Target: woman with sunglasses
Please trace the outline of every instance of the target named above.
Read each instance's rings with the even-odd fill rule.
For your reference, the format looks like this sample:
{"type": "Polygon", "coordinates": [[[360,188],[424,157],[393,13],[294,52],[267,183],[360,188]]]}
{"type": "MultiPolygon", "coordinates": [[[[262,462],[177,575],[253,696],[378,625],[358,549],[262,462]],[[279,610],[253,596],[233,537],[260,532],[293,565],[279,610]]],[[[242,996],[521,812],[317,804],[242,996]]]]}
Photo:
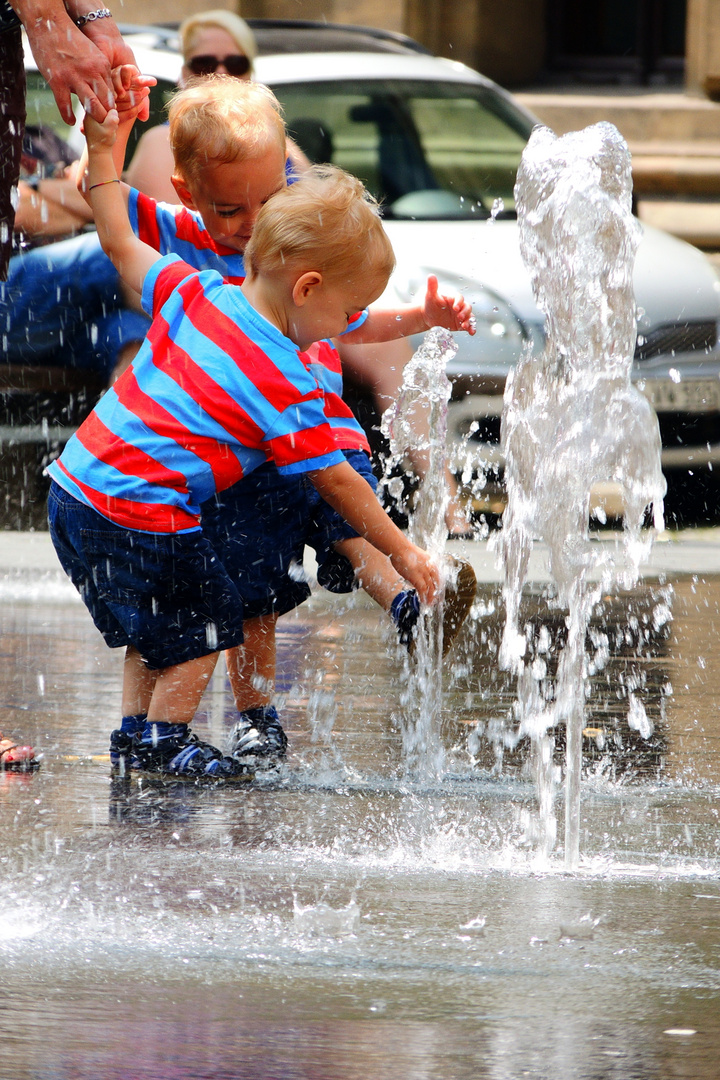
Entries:
{"type": "MultiPolygon", "coordinates": [[[[229,10],[215,9],[192,15],[180,25],[179,32],[182,53],[184,61],[178,85],[183,89],[191,79],[218,73],[246,80],[253,77],[253,61],[257,53],[255,38],[248,24],[239,16],[229,10]]],[[[133,187],[149,195],[158,201],[177,203],[178,199],[170,180],[175,167],[169,143],[168,124],[162,124],[147,130],[140,139],[124,178],[133,187]]]]}

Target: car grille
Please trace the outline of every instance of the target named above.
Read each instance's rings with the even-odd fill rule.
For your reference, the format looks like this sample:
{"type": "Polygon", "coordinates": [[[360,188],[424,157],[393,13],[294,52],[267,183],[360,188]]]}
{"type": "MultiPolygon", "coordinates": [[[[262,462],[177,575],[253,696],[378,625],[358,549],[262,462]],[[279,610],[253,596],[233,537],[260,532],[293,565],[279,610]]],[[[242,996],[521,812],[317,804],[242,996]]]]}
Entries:
{"type": "Polygon", "coordinates": [[[658,417],[662,446],[670,449],[682,447],[702,447],[717,443],[720,436],[717,413],[693,414],[669,413],[659,413],[658,417]]]}
{"type": "Polygon", "coordinates": [[[718,344],[718,324],[714,322],[697,322],[665,325],[656,328],[646,335],[638,334],[634,360],[638,362],[646,361],[660,355],[702,350],[707,352],[718,344]]]}

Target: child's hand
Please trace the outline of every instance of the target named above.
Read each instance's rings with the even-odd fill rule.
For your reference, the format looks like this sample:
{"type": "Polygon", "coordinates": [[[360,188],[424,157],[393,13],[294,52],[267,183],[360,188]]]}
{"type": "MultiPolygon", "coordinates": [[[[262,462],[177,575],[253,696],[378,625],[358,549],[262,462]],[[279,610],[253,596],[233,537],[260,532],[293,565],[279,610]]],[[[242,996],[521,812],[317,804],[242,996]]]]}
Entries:
{"type": "Polygon", "coordinates": [[[102,124],[97,122],[90,114],[86,114],[83,123],[83,129],[86,139],[89,153],[111,149],[115,142],[119,120],[117,110],[113,108],[109,110],[102,124]]]}
{"type": "Polygon", "coordinates": [[[438,281],[436,276],[431,275],[428,279],[427,291],[422,310],[428,328],[441,327],[454,331],[461,330],[467,331],[471,335],[475,334],[476,328],[471,306],[461,295],[455,297],[440,295],[438,291],[438,281]]]}
{"type": "Polygon", "coordinates": [[[431,604],[437,596],[440,585],[440,571],[438,567],[426,552],[412,543],[408,542],[401,551],[391,556],[391,562],[396,571],[415,588],[422,603],[431,604]]]}
{"type": "Polygon", "coordinates": [[[155,85],[157,80],[151,76],[142,75],[133,64],[125,64],[113,69],[112,76],[117,108],[121,123],[133,121],[137,118],[141,120],[147,120],[149,113],[149,97],[150,87],[155,85]]]}

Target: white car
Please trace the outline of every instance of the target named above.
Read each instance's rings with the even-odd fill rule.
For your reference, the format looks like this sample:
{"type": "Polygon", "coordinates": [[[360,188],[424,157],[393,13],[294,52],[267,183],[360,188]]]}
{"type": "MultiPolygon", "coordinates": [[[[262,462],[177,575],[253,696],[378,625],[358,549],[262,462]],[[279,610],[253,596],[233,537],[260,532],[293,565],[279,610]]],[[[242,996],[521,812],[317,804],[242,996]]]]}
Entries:
{"type": "MultiPolygon", "coordinates": [[[[407,38],[379,31],[319,24],[250,20],[260,45],[255,77],[271,86],[283,104],[289,130],[311,159],[336,163],[359,176],[383,204],[385,224],[396,252],[397,266],[391,285],[400,298],[410,301],[423,289],[428,274],[436,274],[442,286],[463,292],[472,302],[478,326],[477,336],[458,335],[459,350],[449,370],[453,385],[450,419],[451,441],[458,448],[468,436],[479,461],[500,466],[499,433],[504,378],[528,340],[539,350],[543,341],[543,318],[535,304],[519,250],[513,195],[515,175],[525,143],[536,120],[499,86],[460,63],[435,57],[407,38]]],[[[639,316],[634,378],[659,413],[665,471],[720,462],[720,282],[710,262],[697,249],[645,225],[633,275],[639,316]]],[[[181,64],[172,31],[149,27],[125,34],[143,71],[159,78],[156,98],[176,83],[181,64]]],[[[54,111],[45,107],[43,120],[54,111]]]]}

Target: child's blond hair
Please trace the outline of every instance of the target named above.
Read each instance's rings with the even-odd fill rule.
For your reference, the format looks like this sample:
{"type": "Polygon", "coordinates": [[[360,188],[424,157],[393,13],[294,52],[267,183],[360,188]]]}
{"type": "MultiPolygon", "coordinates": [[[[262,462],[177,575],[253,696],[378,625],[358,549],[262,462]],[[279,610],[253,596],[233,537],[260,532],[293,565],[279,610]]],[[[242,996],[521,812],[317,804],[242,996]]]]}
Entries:
{"type": "Polygon", "coordinates": [[[247,269],[255,275],[271,276],[291,271],[317,270],[330,279],[387,281],[395,265],[395,259],[391,244],[382,226],[377,202],[356,177],[333,165],[313,165],[300,179],[272,196],[260,211],[244,256],[247,269]]]}
{"type": "Polygon", "coordinates": [[[210,76],[178,92],[171,101],[169,108],[169,135],[177,172],[185,179],[197,178],[208,164],[216,162],[224,163],[251,159],[274,145],[285,150],[286,134],[280,105],[272,91],[262,84],[242,81],[227,75],[210,76]]]}

